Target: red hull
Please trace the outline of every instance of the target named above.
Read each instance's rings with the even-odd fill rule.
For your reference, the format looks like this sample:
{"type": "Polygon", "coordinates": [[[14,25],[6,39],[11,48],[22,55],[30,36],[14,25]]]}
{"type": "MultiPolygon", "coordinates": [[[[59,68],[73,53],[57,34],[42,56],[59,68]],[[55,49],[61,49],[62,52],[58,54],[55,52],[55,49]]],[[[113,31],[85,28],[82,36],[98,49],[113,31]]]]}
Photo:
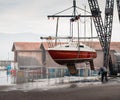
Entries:
{"type": "Polygon", "coordinates": [[[48,51],[51,56],[57,63],[62,64],[75,62],[79,62],[90,61],[92,59],[97,57],[97,56],[96,52],[81,51],[80,52],[76,51],[60,51],[54,50],[50,50],[48,51]]]}

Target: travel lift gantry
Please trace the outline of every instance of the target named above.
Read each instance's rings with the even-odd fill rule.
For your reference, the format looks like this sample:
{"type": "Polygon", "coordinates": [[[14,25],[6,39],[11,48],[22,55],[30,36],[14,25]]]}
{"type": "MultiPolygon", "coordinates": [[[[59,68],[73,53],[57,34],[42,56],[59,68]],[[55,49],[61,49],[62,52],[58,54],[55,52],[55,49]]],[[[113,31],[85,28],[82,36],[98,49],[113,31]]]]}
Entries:
{"type": "MultiPolygon", "coordinates": [[[[52,17],[52,18],[56,17],[58,18],[61,17],[70,17],[70,18],[72,17],[71,21],[73,21],[74,23],[74,21],[79,19],[81,17],[92,17],[93,19],[94,24],[97,32],[100,43],[103,51],[104,57],[103,62],[103,66],[107,68],[109,67],[109,70],[111,75],[114,74],[113,71],[112,62],[110,54],[110,46],[111,40],[112,30],[113,16],[114,4],[114,0],[106,0],[105,11],[105,15],[104,24],[103,22],[100,9],[98,3],[98,1],[96,0],[88,0],[88,2],[91,12],[92,15],[77,15],[76,10],[76,2],[77,1],[73,0],[73,10],[74,8],[73,13],[74,11],[73,15],[56,15],[58,14],[69,9],[71,8],[69,8],[64,10],[54,15],[47,16],[49,17],[47,18],[52,17]]],[[[116,0],[117,4],[118,12],[119,20],[120,22],[120,0],[116,0]]],[[[57,31],[56,32],[57,34],[57,31]]],[[[57,35],[56,36],[57,38],[57,35]]]]}
{"type": "Polygon", "coordinates": [[[110,46],[112,31],[113,15],[114,4],[114,0],[106,0],[105,10],[105,14],[104,25],[103,22],[101,15],[101,12],[99,7],[98,2],[97,0],[88,0],[89,8],[90,6],[91,13],[93,17],[93,19],[95,26],[99,39],[103,52],[104,56],[103,62],[103,66],[107,68],[109,67],[110,74],[112,71],[112,64],[110,55],[109,50],[110,52],[110,46]]]}
{"type": "MultiPolygon", "coordinates": [[[[99,8],[98,1],[96,0],[88,0],[88,1],[90,8],[93,18],[93,19],[95,26],[99,39],[101,46],[103,50],[104,57],[103,62],[103,66],[107,68],[109,67],[110,76],[111,75],[117,75],[116,71],[114,71],[114,66],[112,66],[112,62],[110,54],[110,46],[112,31],[113,16],[114,4],[114,0],[106,0],[105,10],[105,14],[104,25],[103,23],[101,15],[101,12],[99,8]]],[[[120,0],[116,0],[116,1],[118,12],[119,22],[120,20],[120,0]]],[[[118,70],[117,72],[119,72],[118,70]]]]}
{"type": "MultiPolygon", "coordinates": [[[[79,24],[78,19],[79,21],[80,17],[92,17],[90,13],[90,15],[82,15],[78,14],[77,10],[75,9],[78,8],[79,9],[87,12],[87,11],[76,6],[76,0],[73,0],[73,6],[64,10],[57,13],[53,15],[48,15],[48,18],[57,18],[56,31],[56,37],[41,37],[41,39],[49,39],[47,40],[51,39],[55,39],[55,45],[57,41],[57,39],[69,39],[73,40],[74,39],[78,39],[78,44],[80,42],[79,39],[85,39],[98,38],[96,37],[79,37],[79,24]],[[62,17],[63,18],[67,18],[65,17],[70,18],[70,26],[73,30],[73,26],[72,27],[73,23],[73,22],[77,22],[78,32],[78,37],[73,37],[73,33],[73,32],[74,31],[70,29],[71,34],[72,36],[70,37],[59,37],[57,36],[58,32],[58,19],[62,17]],[[73,14],[71,15],[58,15],[61,13],[67,10],[71,9],[72,7],[73,9],[73,14]]],[[[76,75],[77,74],[77,70],[75,64],[76,63],[68,63],[66,64],[71,75],[76,75]]],[[[93,60],[91,60],[89,61],[91,69],[94,70],[94,67],[93,60]]]]}

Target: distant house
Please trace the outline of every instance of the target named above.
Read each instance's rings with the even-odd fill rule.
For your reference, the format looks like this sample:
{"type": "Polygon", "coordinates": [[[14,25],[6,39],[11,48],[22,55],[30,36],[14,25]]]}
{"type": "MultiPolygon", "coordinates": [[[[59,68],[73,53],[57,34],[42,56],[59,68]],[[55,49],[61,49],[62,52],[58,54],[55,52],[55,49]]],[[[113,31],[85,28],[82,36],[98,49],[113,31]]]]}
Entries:
{"type": "Polygon", "coordinates": [[[9,65],[10,67],[11,63],[14,63],[14,61],[8,60],[1,60],[0,62],[0,66],[3,67],[7,67],[9,65]]]}
{"type": "MultiPolygon", "coordinates": [[[[44,42],[15,42],[13,45],[12,50],[14,53],[14,61],[18,63],[18,67],[21,68],[27,67],[30,68],[44,67],[66,67],[61,65],[60,65],[55,62],[51,57],[47,51],[48,47],[52,45],[51,44],[44,42]]],[[[96,68],[98,68],[102,66],[103,64],[103,53],[99,42],[87,42],[83,43],[93,48],[97,51],[97,57],[98,58],[94,59],[94,64],[96,68]]],[[[120,52],[120,42],[112,42],[111,45],[111,51],[110,49],[111,57],[114,65],[115,61],[114,53],[119,52],[120,52]]],[[[83,64],[78,64],[75,66],[79,67],[83,67],[83,64]]]]}

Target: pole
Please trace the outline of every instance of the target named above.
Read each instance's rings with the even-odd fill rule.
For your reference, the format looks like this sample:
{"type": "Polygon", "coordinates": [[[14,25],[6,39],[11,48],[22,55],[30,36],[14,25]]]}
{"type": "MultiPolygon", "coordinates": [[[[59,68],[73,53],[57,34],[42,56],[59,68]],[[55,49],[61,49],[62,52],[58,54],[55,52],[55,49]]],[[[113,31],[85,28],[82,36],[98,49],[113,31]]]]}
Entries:
{"type": "Polygon", "coordinates": [[[73,7],[74,11],[73,12],[75,17],[76,15],[76,0],[73,0],[73,7]]]}
{"type": "MultiPolygon", "coordinates": [[[[86,37],[86,17],[84,17],[84,37],[86,37]]],[[[84,13],[86,16],[86,6],[84,6],[85,11],[84,13]]],[[[84,41],[85,41],[85,40],[84,39],[84,41]]]]}
{"type": "MultiPolygon", "coordinates": [[[[58,36],[58,29],[59,17],[57,18],[56,29],[56,37],[59,37],[58,36]]],[[[57,45],[57,38],[55,40],[55,45],[57,45]]]]}

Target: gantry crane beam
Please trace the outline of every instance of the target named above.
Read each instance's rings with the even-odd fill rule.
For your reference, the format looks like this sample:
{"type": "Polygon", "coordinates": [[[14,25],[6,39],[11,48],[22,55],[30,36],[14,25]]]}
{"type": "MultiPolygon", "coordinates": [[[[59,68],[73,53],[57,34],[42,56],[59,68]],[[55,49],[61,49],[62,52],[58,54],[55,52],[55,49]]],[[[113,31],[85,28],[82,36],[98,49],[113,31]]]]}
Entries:
{"type": "Polygon", "coordinates": [[[119,21],[120,23],[120,0],[116,0],[117,4],[118,13],[119,21]]]}
{"type": "Polygon", "coordinates": [[[106,0],[105,10],[105,14],[104,27],[104,36],[105,34],[104,39],[105,39],[104,42],[104,53],[103,51],[104,55],[104,66],[107,67],[109,66],[109,59],[110,55],[109,57],[110,46],[111,40],[112,30],[113,16],[114,1],[115,0],[106,0]]]}
{"type": "Polygon", "coordinates": [[[95,27],[98,35],[99,39],[102,49],[104,49],[104,28],[103,21],[101,16],[101,12],[99,7],[98,2],[97,0],[88,0],[88,3],[92,14],[95,27]]]}
{"type": "Polygon", "coordinates": [[[101,12],[99,7],[98,2],[97,0],[88,0],[88,1],[90,8],[93,18],[93,19],[95,26],[100,42],[101,46],[103,50],[104,55],[104,59],[103,63],[104,67],[108,67],[109,65],[109,56],[110,44],[111,40],[112,28],[113,16],[114,0],[106,0],[105,11],[105,20],[103,25],[103,21],[101,16],[101,12]]]}

